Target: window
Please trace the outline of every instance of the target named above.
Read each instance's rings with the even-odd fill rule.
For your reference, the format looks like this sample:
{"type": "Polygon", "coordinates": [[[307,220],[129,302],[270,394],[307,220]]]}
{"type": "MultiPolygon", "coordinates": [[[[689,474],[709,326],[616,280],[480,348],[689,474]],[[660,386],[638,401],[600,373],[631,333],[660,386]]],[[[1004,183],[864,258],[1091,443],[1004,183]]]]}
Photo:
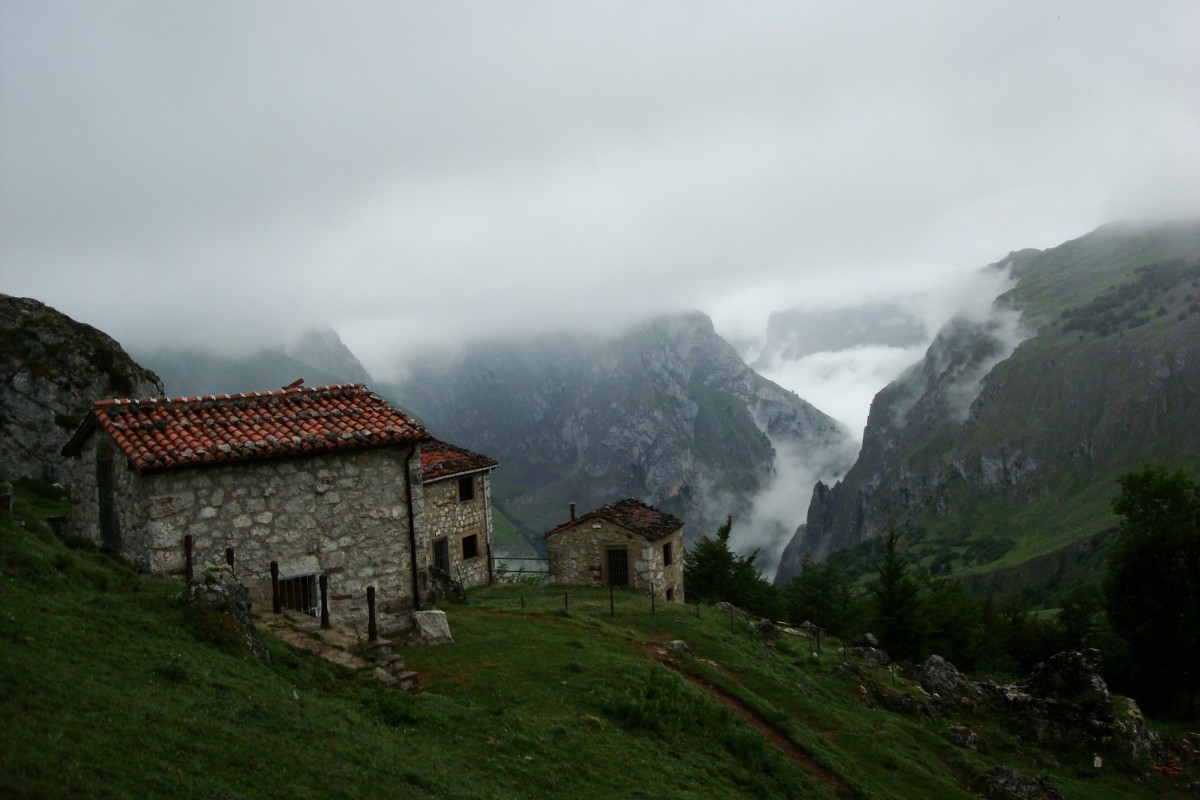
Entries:
{"type": "Polygon", "coordinates": [[[318,616],[319,606],[318,578],[316,574],[308,574],[285,579],[280,577],[279,587],[282,608],[298,611],[314,617],[318,616]]]}
{"type": "Polygon", "coordinates": [[[107,552],[120,553],[121,543],[116,504],[114,498],[115,484],[112,451],[105,444],[97,448],[96,463],[96,472],[99,512],[99,523],[102,548],[107,552]]]}
{"type": "Polygon", "coordinates": [[[625,588],[629,586],[628,557],[626,547],[606,547],[606,574],[608,586],[625,588]]]}
{"type": "Polygon", "coordinates": [[[458,483],[459,502],[473,500],[475,496],[475,484],[473,475],[459,478],[458,483]]]}
{"type": "Polygon", "coordinates": [[[464,560],[474,558],[478,556],[478,535],[470,535],[462,538],[462,556],[464,560]]]}
{"type": "Polygon", "coordinates": [[[664,566],[670,566],[673,562],[672,543],[668,542],[663,545],[663,558],[664,566]]]}
{"type": "Polygon", "coordinates": [[[440,537],[434,541],[434,568],[447,575],[450,575],[450,560],[448,542],[447,537],[440,537]]]}

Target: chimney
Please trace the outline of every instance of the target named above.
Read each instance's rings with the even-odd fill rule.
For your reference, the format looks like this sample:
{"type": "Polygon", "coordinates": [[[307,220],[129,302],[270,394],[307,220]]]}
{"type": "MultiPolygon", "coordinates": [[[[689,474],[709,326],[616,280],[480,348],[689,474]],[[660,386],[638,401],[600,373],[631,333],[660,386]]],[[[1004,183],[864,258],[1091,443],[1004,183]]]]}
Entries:
{"type": "Polygon", "coordinates": [[[575,502],[569,502],[570,514],[570,518],[573,522],[576,518],[576,506],[575,502]]]}

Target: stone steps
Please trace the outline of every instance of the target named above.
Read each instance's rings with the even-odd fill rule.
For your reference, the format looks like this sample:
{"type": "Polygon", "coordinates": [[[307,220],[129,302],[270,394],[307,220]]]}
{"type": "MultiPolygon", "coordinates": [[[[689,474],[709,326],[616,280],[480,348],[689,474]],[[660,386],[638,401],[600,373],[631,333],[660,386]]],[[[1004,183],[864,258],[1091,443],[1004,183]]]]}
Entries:
{"type": "Polygon", "coordinates": [[[254,620],[257,628],[274,636],[295,649],[310,653],[336,666],[353,671],[384,685],[407,691],[416,691],[419,687],[418,673],[406,670],[405,657],[392,651],[392,641],[380,639],[373,643],[363,643],[355,630],[333,626],[322,630],[318,619],[289,610],[279,615],[255,607],[254,620]]]}

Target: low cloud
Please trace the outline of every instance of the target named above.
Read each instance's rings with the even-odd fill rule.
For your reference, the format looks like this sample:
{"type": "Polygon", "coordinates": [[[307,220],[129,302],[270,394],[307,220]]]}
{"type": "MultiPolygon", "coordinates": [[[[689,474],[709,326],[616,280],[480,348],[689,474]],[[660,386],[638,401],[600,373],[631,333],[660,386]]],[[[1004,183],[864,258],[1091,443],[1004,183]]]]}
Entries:
{"type": "Polygon", "coordinates": [[[815,451],[802,446],[773,440],[776,456],[772,478],[767,487],[754,498],[750,513],[743,519],[735,519],[729,545],[736,552],[748,554],[758,549],[756,565],[765,578],[772,580],[777,569],[782,553],[798,526],[805,521],[813,487],[818,480],[829,483],[841,478],[853,461],[857,450],[853,443],[815,451]]]}

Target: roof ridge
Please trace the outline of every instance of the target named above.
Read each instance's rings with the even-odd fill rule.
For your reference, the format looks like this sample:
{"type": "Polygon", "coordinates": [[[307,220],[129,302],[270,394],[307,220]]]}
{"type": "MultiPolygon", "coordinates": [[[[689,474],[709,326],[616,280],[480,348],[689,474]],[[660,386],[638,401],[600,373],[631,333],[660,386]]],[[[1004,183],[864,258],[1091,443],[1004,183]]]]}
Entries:
{"type": "Polygon", "coordinates": [[[138,398],[111,398],[94,401],[92,406],[96,408],[112,406],[152,406],[157,404],[170,405],[185,405],[204,402],[220,402],[280,397],[297,394],[316,394],[355,389],[370,395],[379,396],[367,387],[364,382],[350,382],[345,383],[310,386],[282,387],[278,389],[262,390],[254,390],[237,393],[221,393],[197,395],[153,396],[138,398]]]}

